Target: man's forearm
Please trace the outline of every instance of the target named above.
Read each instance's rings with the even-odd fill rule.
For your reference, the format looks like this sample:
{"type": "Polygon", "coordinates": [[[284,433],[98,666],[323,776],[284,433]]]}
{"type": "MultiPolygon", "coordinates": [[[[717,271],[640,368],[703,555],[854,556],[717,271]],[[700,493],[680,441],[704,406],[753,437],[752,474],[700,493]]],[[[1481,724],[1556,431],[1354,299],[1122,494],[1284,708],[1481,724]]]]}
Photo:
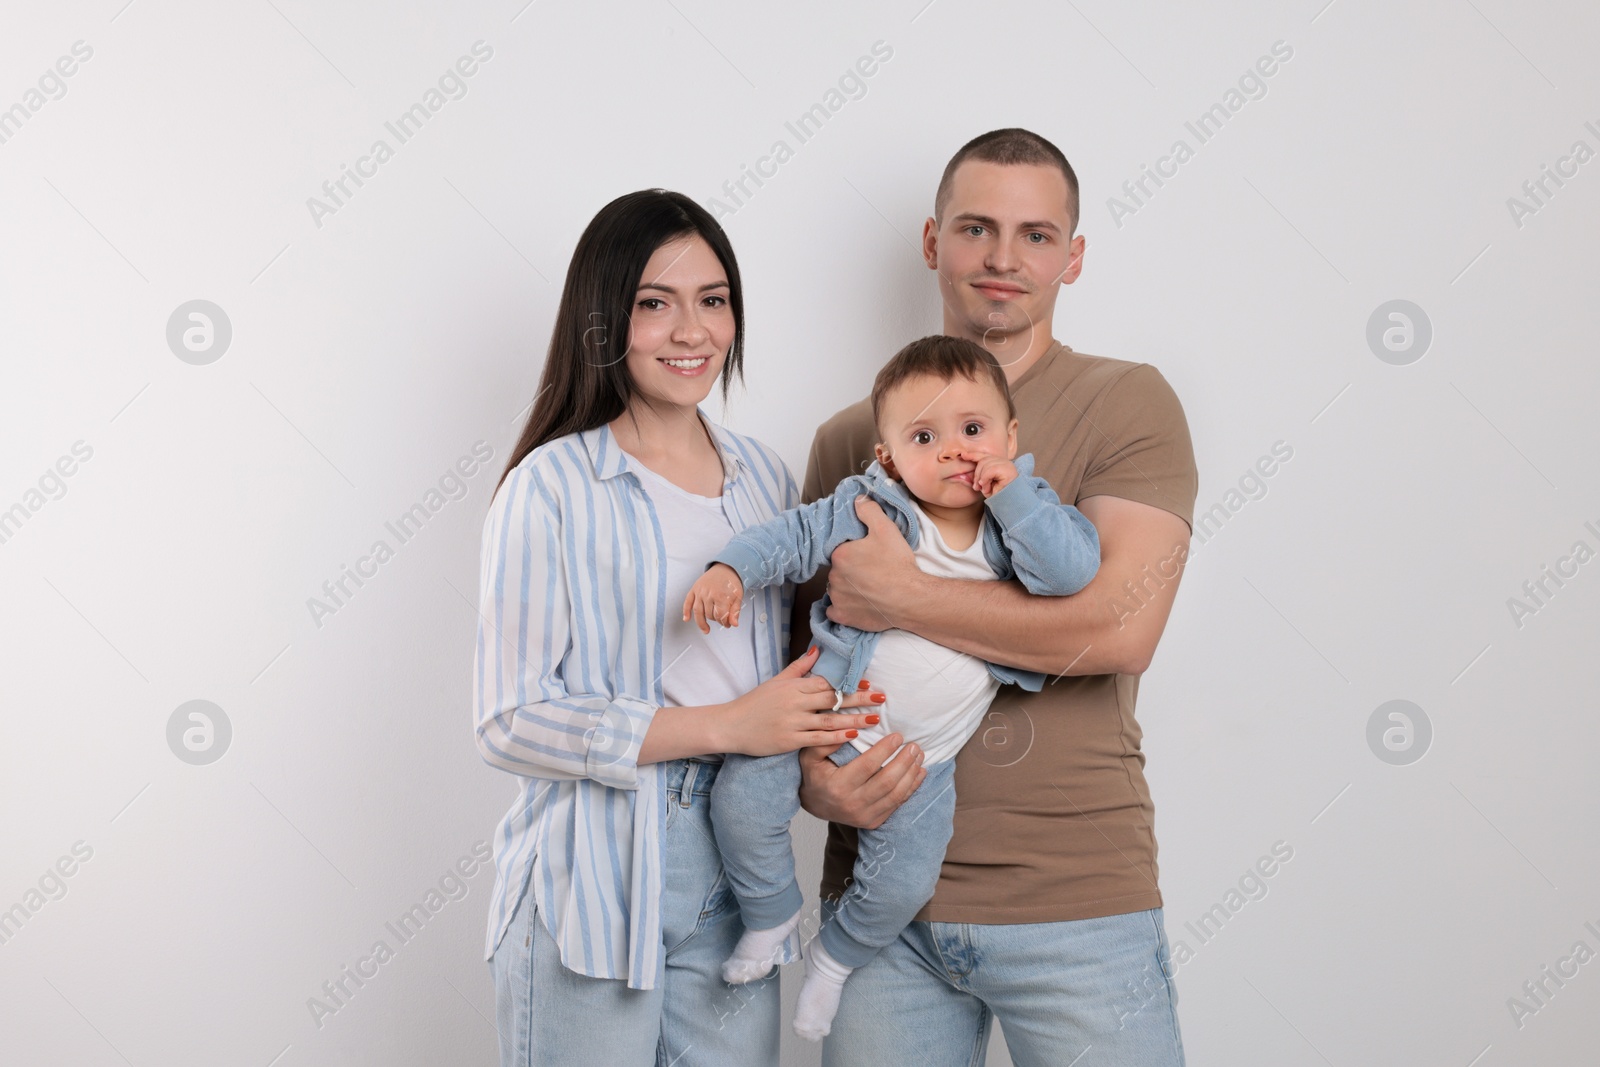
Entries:
{"type": "Polygon", "coordinates": [[[923,575],[899,612],[896,624],[938,644],[970,654],[990,662],[1051,675],[1086,675],[1141,672],[1144,668],[1115,622],[1103,596],[1096,596],[1094,583],[1072,597],[1031,596],[1018,581],[971,581],[923,575]]]}
{"type": "Polygon", "coordinates": [[[1018,582],[967,582],[918,574],[904,597],[896,598],[897,625],[937,642],[993,662],[1052,675],[1138,674],[1147,669],[1166,624],[1188,554],[1189,530],[1183,520],[1148,506],[1103,496],[1085,499],[1079,506],[1101,532],[1102,562],[1093,580],[1078,593],[1068,597],[1030,596],[1018,582]]]}

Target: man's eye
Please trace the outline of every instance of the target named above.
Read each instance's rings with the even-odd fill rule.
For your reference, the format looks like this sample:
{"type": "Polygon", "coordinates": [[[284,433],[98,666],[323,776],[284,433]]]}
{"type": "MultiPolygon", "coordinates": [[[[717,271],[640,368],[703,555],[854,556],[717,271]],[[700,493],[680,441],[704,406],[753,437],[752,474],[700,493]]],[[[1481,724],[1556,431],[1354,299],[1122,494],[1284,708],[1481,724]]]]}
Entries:
{"type": "Polygon", "coordinates": [[[932,442],[932,435],[927,431],[919,431],[914,434],[912,439],[914,443],[925,445],[932,442]]]}
{"type": "Polygon", "coordinates": [[[1044,243],[1048,236],[1040,232],[1035,231],[1028,234],[1028,237],[1032,243],[1039,244],[1044,243]],[[1032,240],[1036,238],[1039,240],[1032,240]]]}
{"type": "Polygon", "coordinates": [[[984,229],[981,225],[969,225],[966,230],[970,236],[979,236],[983,233],[984,229]]]}
{"type": "Polygon", "coordinates": [[[976,436],[982,433],[983,429],[981,424],[974,422],[969,422],[964,428],[964,432],[969,436],[976,436]]]}

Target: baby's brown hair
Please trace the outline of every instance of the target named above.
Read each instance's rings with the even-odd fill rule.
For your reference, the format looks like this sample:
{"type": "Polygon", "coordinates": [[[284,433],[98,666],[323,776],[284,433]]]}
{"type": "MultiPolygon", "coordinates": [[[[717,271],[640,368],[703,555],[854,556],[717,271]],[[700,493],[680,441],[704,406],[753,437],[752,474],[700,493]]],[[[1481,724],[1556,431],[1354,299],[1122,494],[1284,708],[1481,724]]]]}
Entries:
{"type": "Polygon", "coordinates": [[[875,425],[879,419],[884,398],[895,386],[912,377],[926,375],[949,381],[959,374],[975,382],[981,382],[986,374],[1007,404],[1007,419],[1016,419],[1016,410],[1004,371],[993,355],[981,346],[967,339],[946,335],[930,335],[909,343],[893,356],[877,375],[871,393],[871,403],[875,425]]]}

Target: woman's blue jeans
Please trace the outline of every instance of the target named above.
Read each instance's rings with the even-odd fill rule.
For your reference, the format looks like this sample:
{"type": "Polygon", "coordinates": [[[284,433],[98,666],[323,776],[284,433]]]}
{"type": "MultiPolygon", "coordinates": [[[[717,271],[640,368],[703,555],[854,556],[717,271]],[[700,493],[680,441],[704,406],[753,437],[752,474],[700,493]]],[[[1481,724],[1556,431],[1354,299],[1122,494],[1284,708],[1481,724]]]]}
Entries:
{"type": "Polygon", "coordinates": [[[777,1064],[780,1005],[777,973],[748,985],[730,986],[721,979],[720,967],[745,932],[713,839],[708,802],[718,765],[687,759],[663,763],[669,801],[663,828],[665,985],[652,990],[628,989],[625,980],[588,977],[562,967],[557,946],[535,909],[532,891],[524,891],[509,928],[490,964],[495,983],[502,1067],[753,1067],[777,1064]]]}

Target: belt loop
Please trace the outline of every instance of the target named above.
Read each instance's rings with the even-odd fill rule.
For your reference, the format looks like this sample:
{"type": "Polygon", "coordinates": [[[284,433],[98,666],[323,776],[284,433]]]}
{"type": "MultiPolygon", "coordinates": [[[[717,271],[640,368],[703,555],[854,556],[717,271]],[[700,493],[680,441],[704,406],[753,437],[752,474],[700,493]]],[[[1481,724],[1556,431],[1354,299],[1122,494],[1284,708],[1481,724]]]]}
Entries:
{"type": "Polygon", "coordinates": [[[687,808],[692,806],[693,791],[699,764],[698,760],[688,759],[684,779],[680,789],[680,803],[682,807],[687,808]]]}

